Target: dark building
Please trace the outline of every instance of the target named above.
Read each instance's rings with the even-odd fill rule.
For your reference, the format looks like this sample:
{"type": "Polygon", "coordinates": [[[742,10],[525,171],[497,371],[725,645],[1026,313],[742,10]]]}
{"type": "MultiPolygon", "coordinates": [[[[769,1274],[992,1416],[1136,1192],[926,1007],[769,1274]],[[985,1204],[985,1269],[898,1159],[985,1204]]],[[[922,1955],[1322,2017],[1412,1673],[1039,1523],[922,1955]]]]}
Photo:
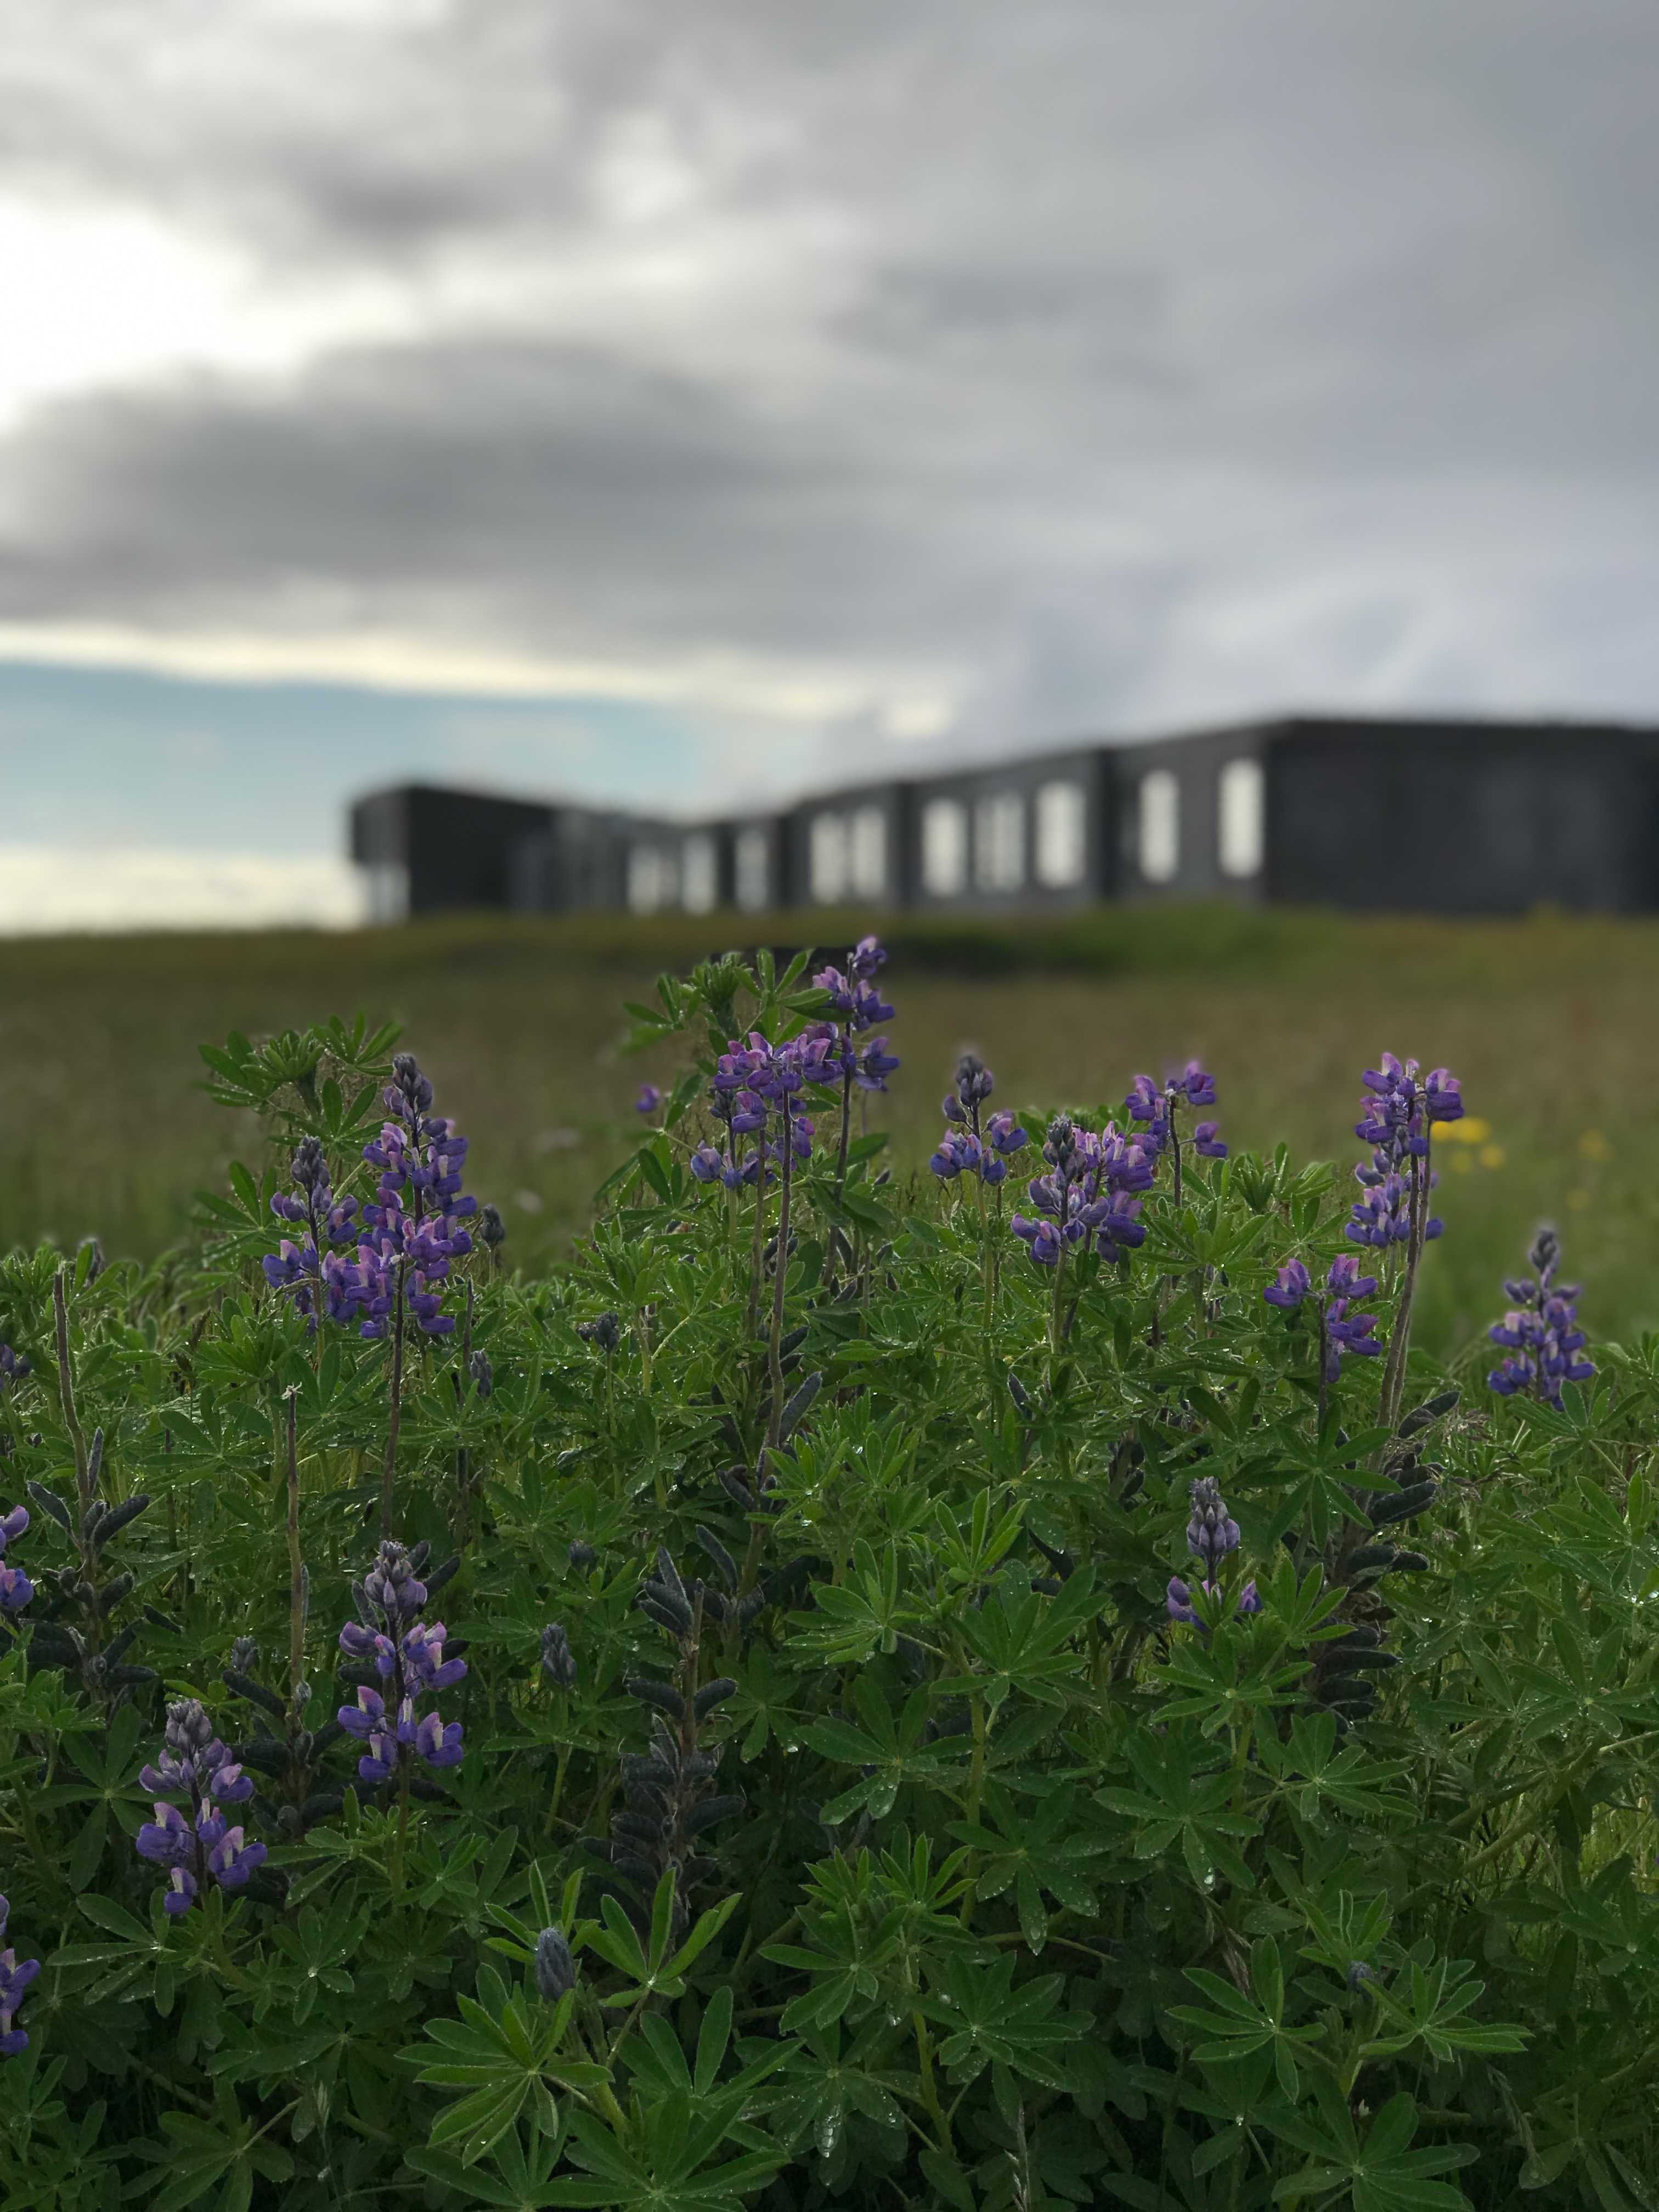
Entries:
{"type": "Polygon", "coordinates": [[[1365,725],[1298,718],[1275,729],[1266,754],[1267,842],[1265,896],[1279,902],[1455,913],[1522,912],[1544,901],[1577,909],[1634,912],[1659,908],[1659,736],[1617,726],[1432,722],[1365,725]]]}
{"type": "Polygon", "coordinates": [[[352,809],[352,855],[368,869],[377,916],[460,906],[513,906],[522,910],[748,911],[796,907],[1037,908],[1107,899],[1246,899],[1366,908],[1473,913],[1521,911],[1540,902],[1621,912],[1659,909],[1659,732],[1607,725],[1297,716],[1145,741],[1091,744],[818,794],[786,811],[690,823],[413,787],[369,795],[352,809]]]}

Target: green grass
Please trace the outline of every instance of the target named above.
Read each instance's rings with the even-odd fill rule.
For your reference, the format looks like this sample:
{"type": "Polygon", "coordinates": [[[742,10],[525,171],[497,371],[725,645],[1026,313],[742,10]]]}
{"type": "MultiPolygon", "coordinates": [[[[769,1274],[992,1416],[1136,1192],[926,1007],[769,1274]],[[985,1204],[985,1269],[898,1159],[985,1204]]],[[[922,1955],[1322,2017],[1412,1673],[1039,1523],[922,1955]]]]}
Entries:
{"type": "MultiPolygon", "coordinates": [[[[883,1109],[902,1164],[921,1164],[940,1127],[936,1108],[957,1051],[973,1044],[997,1070],[1001,1103],[1091,1104],[1120,1098],[1130,1075],[1200,1054],[1218,1075],[1224,1131],[1236,1147],[1287,1139],[1300,1155],[1352,1161],[1358,1073],[1386,1046],[1462,1075],[1472,1112],[1492,1124],[1491,1148],[1461,1147],[1442,1181],[1448,1237],[1432,1255],[1422,1318],[1425,1340],[1449,1350],[1483,1327],[1539,1219],[1558,1222],[1592,1331],[1618,1336],[1659,1323],[1650,1161],[1659,1156],[1659,1105],[1650,1016],[1659,981],[1659,924],[1540,915],[1518,921],[1466,923],[1234,909],[1117,908],[1021,922],[901,921],[890,927],[893,1043],[905,1064],[883,1109]]],[[[109,1251],[152,1255],[185,1231],[192,1193],[253,1151],[256,1133],[202,1095],[196,1043],[356,1010],[396,1018],[473,1143],[470,1184],[501,1205],[519,1262],[538,1262],[583,1224],[589,1194],[633,1134],[629,1103],[641,1076],[666,1069],[618,1055],[621,998],[639,995],[654,973],[738,940],[750,923],[460,917],[361,934],[25,940],[9,946],[0,999],[0,1085],[7,1136],[0,1192],[0,1243],[99,1233],[109,1251]]],[[[841,945],[860,918],[814,917],[817,942],[841,945]]],[[[789,943],[799,917],[769,923],[773,943],[789,943]]]]}

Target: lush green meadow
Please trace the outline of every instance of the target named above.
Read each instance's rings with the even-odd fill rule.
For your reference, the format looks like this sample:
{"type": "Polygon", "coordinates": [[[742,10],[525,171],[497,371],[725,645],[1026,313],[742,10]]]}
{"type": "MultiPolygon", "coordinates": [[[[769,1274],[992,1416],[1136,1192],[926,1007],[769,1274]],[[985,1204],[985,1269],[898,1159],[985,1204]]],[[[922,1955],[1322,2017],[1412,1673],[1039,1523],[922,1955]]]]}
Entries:
{"type": "MultiPolygon", "coordinates": [[[[1000,1103],[1116,1100],[1132,1075],[1199,1054],[1217,1075],[1224,1133],[1237,1148],[1286,1139],[1298,1154],[1350,1160],[1359,1073],[1385,1046],[1459,1073],[1481,1140],[1443,1147],[1445,1238],[1426,1273],[1422,1340],[1449,1351],[1481,1328],[1535,1221],[1557,1221],[1594,1335],[1626,1335],[1659,1322],[1651,1161],[1659,1152],[1659,1097],[1651,1013],[1659,981],[1659,925],[1545,915],[1490,924],[1188,909],[1102,910],[1057,921],[888,925],[893,1045],[905,1063],[881,1109],[897,1139],[896,1167],[921,1168],[940,1127],[936,1106],[958,1050],[973,1044],[997,1071],[1000,1103]]],[[[472,1137],[476,1187],[501,1205],[520,1264],[547,1259],[585,1222],[592,1191],[634,1133],[631,1102],[641,1076],[666,1072],[619,1052],[618,998],[645,993],[653,975],[752,933],[752,923],[467,917],[351,935],[292,933],[19,941],[9,948],[0,988],[0,1060],[8,1133],[0,1193],[0,1247],[49,1235],[70,1244],[95,1231],[111,1252],[154,1254],[185,1231],[194,1191],[215,1185],[250,1136],[202,1094],[196,1046],[239,1028],[255,1036],[330,1011],[395,1017],[472,1137]]],[[[832,950],[874,916],[813,917],[817,939],[832,950]]],[[[769,923],[771,942],[799,941],[799,917],[769,923]]]]}

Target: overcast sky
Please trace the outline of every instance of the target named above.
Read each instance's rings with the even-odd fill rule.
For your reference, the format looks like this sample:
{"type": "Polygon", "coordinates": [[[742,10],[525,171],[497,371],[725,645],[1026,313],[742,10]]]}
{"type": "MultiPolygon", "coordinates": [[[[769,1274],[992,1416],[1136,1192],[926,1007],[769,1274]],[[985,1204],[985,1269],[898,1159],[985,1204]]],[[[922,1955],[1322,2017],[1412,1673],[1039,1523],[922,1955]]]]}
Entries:
{"type": "Polygon", "coordinates": [[[408,772],[687,808],[811,784],[868,761],[1159,728],[1287,707],[1464,707],[1659,717],[1659,134],[1652,128],[1659,20],[1651,5],[1555,0],[893,0],[676,6],[641,0],[0,0],[0,922],[203,910],[349,909],[337,853],[343,796],[408,772]]]}

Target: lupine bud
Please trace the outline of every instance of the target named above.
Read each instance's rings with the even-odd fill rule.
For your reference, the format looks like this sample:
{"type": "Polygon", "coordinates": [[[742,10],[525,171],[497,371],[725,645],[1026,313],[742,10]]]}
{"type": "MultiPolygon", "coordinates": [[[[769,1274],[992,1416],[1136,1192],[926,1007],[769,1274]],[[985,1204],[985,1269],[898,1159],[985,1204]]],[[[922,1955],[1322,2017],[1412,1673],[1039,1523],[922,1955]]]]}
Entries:
{"type": "Polygon", "coordinates": [[[555,2004],[574,1987],[577,1976],[576,1965],[563,1931],[554,1926],[543,1929],[536,1940],[533,1970],[537,1990],[544,2001],[555,2004]]]}
{"type": "Polygon", "coordinates": [[[585,1573],[592,1568],[597,1562],[598,1553],[592,1546],[580,1539],[572,1540],[568,1550],[568,1561],[573,1570],[585,1573]]]}
{"type": "Polygon", "coordinates": [[[1229,1516],[1216,1480],[1211,1476],[1194,1480],[1191,1485],[1191,1515],[1187,1531],[1188,1547],[1204,1562],[1206,1579],[1212,1577],[1221,1559],[1239,1545],[1239,1527],[1229,1516]]]}
{"type": "Polygon", "coordinates": [[[620,1331],[617,1318],[614,1312],[606,1311],[590,1322],[578,1324],[577,1335],[592,1345],[608,1357],[616,1352],[620,1340],[620,1331]]]}
{"type": "Polygon", "coordinates": [[[473,1352],[469,1362],[469,1371],[477,1395],[481,1399],[488,1399],[493,1393],[493,1367],[487,1355],[480,1351],[473,1352]]]}
{"type": "Polygon", "coordinates": [[[578,1677],[577,1664],[565,1630],[560,1623],[549,1623],[542,1631],[540,1662],[542,1672],[554,1687],[568,1692],[575,1687],[578,1677]]]}

